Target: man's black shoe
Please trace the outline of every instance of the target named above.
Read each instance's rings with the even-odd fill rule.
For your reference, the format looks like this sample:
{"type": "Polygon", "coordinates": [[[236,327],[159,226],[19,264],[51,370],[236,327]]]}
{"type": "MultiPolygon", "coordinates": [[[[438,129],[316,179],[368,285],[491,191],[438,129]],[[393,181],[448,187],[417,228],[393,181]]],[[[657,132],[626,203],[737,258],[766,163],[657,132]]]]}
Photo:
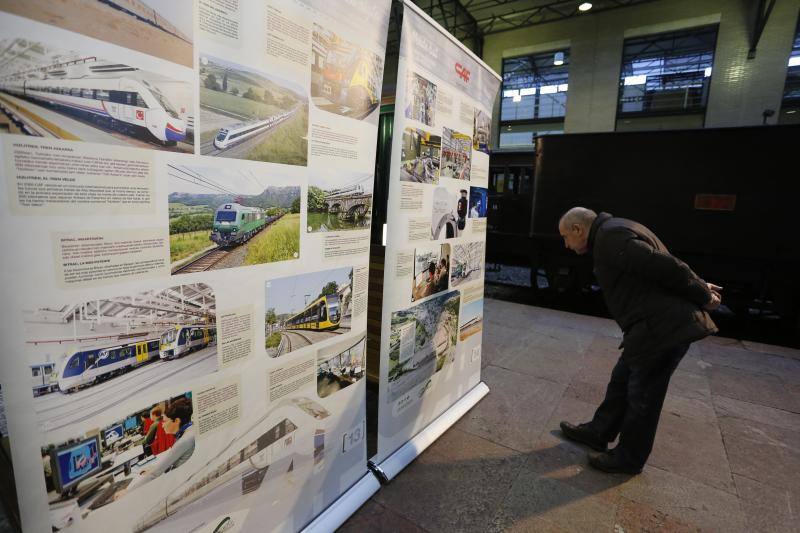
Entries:
{"type": "Polygon", "coordinates": [[[588,453],[588,462],[593,467],[604,472],[611,473],[619,473],[632,475],[636,475],[642,473],[642,468],[631,465],[623,462],[613,453],[588,453]]]}
{"type": "Polygon", "coordinates": [[[571,440],[584,444],[597,451],[602,452],[607,451],[607,442],[601,439],[597,433],[586,424],[581,424],[577,426],[563,420],[560,424],[561,430],[565,437],[571,440]]]}

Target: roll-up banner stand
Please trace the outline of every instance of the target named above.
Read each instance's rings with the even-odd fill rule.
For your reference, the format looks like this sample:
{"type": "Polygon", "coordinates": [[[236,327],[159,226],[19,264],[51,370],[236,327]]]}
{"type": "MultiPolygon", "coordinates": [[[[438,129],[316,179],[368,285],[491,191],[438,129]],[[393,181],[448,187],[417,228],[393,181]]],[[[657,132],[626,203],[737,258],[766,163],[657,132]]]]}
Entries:
{"type": "Polygon", "coordinates": [[[0,0],[0,206],[4,244],[0,290],[3,311],[0,365],[3,452],[10,449],[24,532],[232,532],[321,530],[335,528],[379,487],[367,466],[365,428],[365,347],[370,227],[376,140],[390,0],[196,0],[64,0],[57,2],[0,0]]]}
{"type": "Polygon", "coordinates": [[[489,391],[480,380],[484,269],[491,113],[501,80],[497,74],[410,1],[405,2],[401,38],[390,175],[381,338],[377,455],[370,461],[378,474],[390,480],[489,391]]]}

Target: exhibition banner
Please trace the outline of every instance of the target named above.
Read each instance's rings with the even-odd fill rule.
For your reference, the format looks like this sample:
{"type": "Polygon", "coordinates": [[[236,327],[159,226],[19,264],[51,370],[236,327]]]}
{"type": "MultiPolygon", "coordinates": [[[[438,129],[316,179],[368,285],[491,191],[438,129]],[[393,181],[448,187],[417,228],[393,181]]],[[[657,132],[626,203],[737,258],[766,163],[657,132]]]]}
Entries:
{"type": "Polygon", "coordinates": [[[372,462],[379,463],[420,432],[480,382],[483,294],[491,110],[500,84],[498,75],[412,3],[406,0],[402,26],[388,201],[380,366],[378,453],[372,462]]]}
{"type": "Polygon", "coordinates": [[[367,475],[365,425],[365,345],[370,231],[375,150],[390,0],[169,0],[0,0],[0,135],[2,226],[7,250],[2,259],[3,312],[0,369],[4,413],[0,433],[9,440],[24,531],[236,532],[300,530],[367,475]]]}

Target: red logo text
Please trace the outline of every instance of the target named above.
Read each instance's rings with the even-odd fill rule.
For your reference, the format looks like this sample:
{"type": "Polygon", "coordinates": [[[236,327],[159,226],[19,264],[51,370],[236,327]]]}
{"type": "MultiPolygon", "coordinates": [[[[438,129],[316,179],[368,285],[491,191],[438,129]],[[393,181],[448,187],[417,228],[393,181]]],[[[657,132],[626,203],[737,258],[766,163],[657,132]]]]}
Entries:
{"type": "Polygon", "coordinates": [[[458,76],[464,80],[464,82],[469,82],[470,74],[471,74],[469,70],[461,65],[460,63],[455,63],[455,71],[458,76]]]}

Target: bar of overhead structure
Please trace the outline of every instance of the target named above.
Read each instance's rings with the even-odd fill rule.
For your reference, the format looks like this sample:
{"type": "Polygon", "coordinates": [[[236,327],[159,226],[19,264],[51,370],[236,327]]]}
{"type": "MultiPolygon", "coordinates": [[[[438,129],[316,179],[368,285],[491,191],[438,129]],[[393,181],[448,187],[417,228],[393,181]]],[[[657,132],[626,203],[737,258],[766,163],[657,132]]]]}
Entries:
{"type": "MultiPolygon", "coordinates": [[[[484,36],[492,34],[557,21],[584,14],[578,8],[583,0],[414,0],[417,5],[459,40],[479,56],[482,56],[484,36]]],[[[399,49],[401,15],[397,7],[402,3],[395,0],[392,11],[392,19],[390,23],[387,54],[396,54],[399,49]]],[[[598,13],[634,5],[665,0],[594,0],[590,13],[598,13]]]]}

